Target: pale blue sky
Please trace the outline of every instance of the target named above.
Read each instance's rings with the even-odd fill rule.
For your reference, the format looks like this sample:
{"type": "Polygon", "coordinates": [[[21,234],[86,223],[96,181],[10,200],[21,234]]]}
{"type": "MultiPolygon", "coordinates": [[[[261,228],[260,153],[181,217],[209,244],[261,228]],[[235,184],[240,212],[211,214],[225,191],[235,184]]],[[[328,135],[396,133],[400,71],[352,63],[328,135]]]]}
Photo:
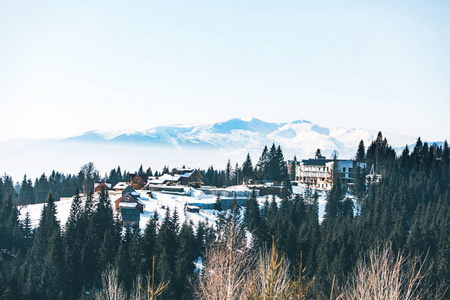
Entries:
{"type": "Polygon", "coordinates": [[[0,1],[0,141],[15,138],[47,138],[73,136],[94,129],[148,128],[159,125],[216,121],[236,117],[254,117],[276,122],[304,119],[329,127],[340,126],[388,131],[420,136],[428,140],[442,140],[450,137],[450,1],[169,1],[0,1]]]}

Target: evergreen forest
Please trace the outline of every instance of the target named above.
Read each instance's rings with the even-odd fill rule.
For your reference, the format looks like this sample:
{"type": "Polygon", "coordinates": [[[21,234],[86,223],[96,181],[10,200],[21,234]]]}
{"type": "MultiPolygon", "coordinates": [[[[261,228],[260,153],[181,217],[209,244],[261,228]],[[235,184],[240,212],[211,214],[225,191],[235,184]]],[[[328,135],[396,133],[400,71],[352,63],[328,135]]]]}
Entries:
{"type": "MultiPolygon", "coordinates": [[[[308,187],[303,195],[293,194],[291,184],[296,169],[289,170],[280,146],[265,147],[255,166],[249,154],[243,163],[233,166],[229,160],[225,170],[216,170],[212,166],[200,172],[206,185],[222,186],[269,181],[279,182],[283,188],[275,195],[268,195],[261,206],[253,192],[243,208],[235,202],[230,210],[220,211],[216,227],[202,222],[197,226],[187,222],[180,224],[178,212],[167,210],[163,220],[151,219],[143,230],[131,227],[123,228],[109,201],[108,193],[103,190],[95,200],[92,195],[95,181],[104,180],[114,184],[127,180],[128,173],[118,167],[102,177],[91,162],[83,166],[78,174],[66,175],[55,171],[48,177],[44,174],[34,182],[25,176],[22,182],[15,184],[10,176],[5,175],[0,180],[0,299],[293,299],[366,299],[362,296],[344,296],[347,290],[355,286],[362,262],[370,264],[371,254],[389,249],[393,264],[399,260],[399,272],[407,277],[411,269],[416,275],[411,294],[401,286],[397,299],[450,299],[450,151],[447,141],[441,146],[425,143],[419,138],[412,150],[407,147],[397,154],[380,132],[367,149],[362,141],[354,158],[364,167],[357,167],[352,197],[347,194],[338,176],[333,176],[333,188],[328,192],[324,218],[319,220],[317,191],[308,187]],[[32,229],[29,217],[19,219],[20,205],[44,203],[38,227],[32,229]],[[73,197],[68,223],[58,223],[55,203],[62,197],[73,197]],[[366,177],[372,171],[381,178],[366,177]],[[82,195],[86,195],[86,201],[81,201],[82,195]]],[[[142,164],[137,172],[150,177],[170,172],[168,165],[161,172],[143,169],[142,164]]],[[[381,296],[372,299],[388,299],[381,296]]]]}

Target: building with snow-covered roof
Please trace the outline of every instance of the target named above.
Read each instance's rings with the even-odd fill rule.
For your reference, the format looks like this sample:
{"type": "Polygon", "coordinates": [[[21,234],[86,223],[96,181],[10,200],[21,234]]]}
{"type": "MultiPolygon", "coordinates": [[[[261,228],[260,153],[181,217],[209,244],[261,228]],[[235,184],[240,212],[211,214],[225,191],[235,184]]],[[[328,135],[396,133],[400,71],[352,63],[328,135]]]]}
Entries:
{"type": "Polygon", "coordinates": [[[199,185],[203,185],[202,179],[203,177],[198,171],[197,169],[188,169],[184,168],[178,169],[180,168],[173,168],[171,174],[175,176],[179,174],[179,181],[182,185],[186,185],[192,182],[198,183],[199,185]]]}
{"type": "Polygon", "coordinates": [[[200,212],[200,207],[195,205],[188,205],[187,204],[186,209],[187,212],[198,213],[200,212]]]}
{"type": "Polygon", "coordinates": [[[103,186],[106,192],[107,191],[111,189],[112,185],[111,183],[107,183],[107,182],[102,181],[100,182],[95,182],[94,185],[94,191],[96,192],[100,192],[103,186]]]}
{"type": "Polygon", "coordinates": [[[137,196],[130,193],[127,193],[121,197],[114,202],[115,204],[115,209],[116,211],[120,211],[121,204],[124,208],[126,206],[130,207],[132,204],[136,208],[141,212],[143,212],[144,206],[141,202],[137,196]]]}
{"type": "Polygon", "coordinates": [[[118,183],[112,188],[116,191],[121,191],[125,189],[129,186],[129,184],[125,182],[120,182],[118,183]]]}
{"type": "Polygon", "coordinates": [[[347,190],[352,190],[354,185],[355,175],[357,167],[365,168],[365,163],[359,163],[354,160],[339,160],[327,159],[322,156],[317,156],[313,159],[306,159],[301,161],[296,168],[296,181],[300,183],[307,184],[314,188],[330,190],[333,184],[333,170],[336,169],[336,173],[340,180],[347,190]]]}
{"type": "Polygon", "coordinates": [[[148,178],[146,175],[134,173],[130,173],[128,176],[128,181],[131,186],[135,189],[142,189],[147,183],[148,178]]]}

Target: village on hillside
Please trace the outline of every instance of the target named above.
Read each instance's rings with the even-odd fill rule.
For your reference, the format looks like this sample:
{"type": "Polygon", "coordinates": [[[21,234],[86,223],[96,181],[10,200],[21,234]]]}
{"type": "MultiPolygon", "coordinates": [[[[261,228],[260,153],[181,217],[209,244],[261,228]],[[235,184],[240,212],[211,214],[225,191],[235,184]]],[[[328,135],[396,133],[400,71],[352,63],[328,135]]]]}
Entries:
{"type": "MultiPolygon", "coordinates": [[[[283,183],[274,181],[254,182],[244,177],[241,185],[237,185],[217,187],[203,185],[203,177],[196,168],[182,168],[173,168],[170,172],[155,176],[149,176],[137,173],[128,173],[128,181],[119,182],[114,185],[106,181],[95,182],[93,200],[97,200],[102,189],[107,193],[114,211],[124,227],[128,226],[137,227],[144,229],[149,219],[157,215],[158,220],[162,221],[167,211],[177,211],[181,224],[185,221],[192,222],[195,226],[200,222],[205,222],[213,225],[217,219],[217,211],[229,209],[235,200],[239,206],[243,207],[253,192],[261,206],[270,196],[275,198],[277,202],[281,201],[280,195],[283,188],[283,183]]],[[[338,177],[348,196],[352,198],[352,192],[354,185],[356,167],[365,168],[367,164],[351,160],[328,159],[321,155],[319,151],[314,158],[299,161],[293,160],[286,161],[288,175],[296,174],[291,182],[293,194],[303,196],[307,188],[319,191],[319,218],[323,218],[326,196],[326,192],[332,188],[334,172],[338,177]]],[[[38,225],[43,204],[35,204],[22,207],[21,212],[22,219],[28,212],[33,226],[38,225]]],[[[72,197],[62,197],[57,203],[60,222],[64,224],[68,218],[72,197]]],[[[82,195],[81,200],[86,200],[86,195],[82,195]]]]}

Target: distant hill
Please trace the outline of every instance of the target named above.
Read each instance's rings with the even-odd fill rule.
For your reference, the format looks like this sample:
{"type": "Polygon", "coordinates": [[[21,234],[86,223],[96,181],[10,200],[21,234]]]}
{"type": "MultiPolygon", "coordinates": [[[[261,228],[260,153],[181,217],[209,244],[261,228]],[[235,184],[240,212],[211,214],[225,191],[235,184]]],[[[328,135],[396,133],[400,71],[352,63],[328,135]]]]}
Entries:
{"type": "MultiPolygon", "coordinates": [[[[298,155],[312,155],[318,147],[325,153],[331,153],[334,149],[344,156],[353,155],[361,139],[368,145],[376,136],[378,131],[363,129],[347,129],[342,127],[332,128],[326,128],[305,120],[301,120],[284,123],[269,123],[255,118],[248,121],[237,119],[232,119],[224,122],[207,124],[162,126],[149,129],[144,131],[126,132],[89,131],[82,135],[65,139],[64,141],[72,141],[94,143],[156,145],[173,146],[179,148],[191,146],[228,149],[260,149],[266,144],[279,143],[285,151],[298,153],[298,155]]],[[[397,148],[416,142],[416,137],[399,134],[384,133],[390,144],[397,148]]]]}

